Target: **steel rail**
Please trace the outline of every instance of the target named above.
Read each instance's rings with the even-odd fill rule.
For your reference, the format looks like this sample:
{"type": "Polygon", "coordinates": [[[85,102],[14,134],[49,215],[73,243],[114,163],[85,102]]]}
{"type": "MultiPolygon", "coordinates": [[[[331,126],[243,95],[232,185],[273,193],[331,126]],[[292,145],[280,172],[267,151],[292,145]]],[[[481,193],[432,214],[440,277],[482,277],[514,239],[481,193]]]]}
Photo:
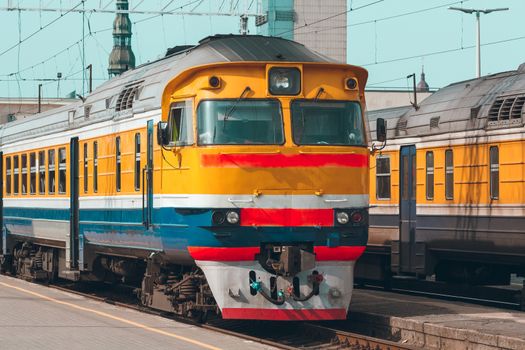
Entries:
{"type": "Polygon", "coordinates": [[[74,294],[94,300],[129,309],[174,320],[212,331],[237,337],[281,349],[289,350],[298,349],[332,349],[373,350],[412,350],[417,349],[412,346],[341,330],[309,322],[289,322],[234,320],[217,319],[206,323],[200,323],[190,319],[152,309],[135,304],[115,300],[110,297],[102,296],[73,289],[64,286],[53,284],[46,284],[47,287],[74,294]]]}

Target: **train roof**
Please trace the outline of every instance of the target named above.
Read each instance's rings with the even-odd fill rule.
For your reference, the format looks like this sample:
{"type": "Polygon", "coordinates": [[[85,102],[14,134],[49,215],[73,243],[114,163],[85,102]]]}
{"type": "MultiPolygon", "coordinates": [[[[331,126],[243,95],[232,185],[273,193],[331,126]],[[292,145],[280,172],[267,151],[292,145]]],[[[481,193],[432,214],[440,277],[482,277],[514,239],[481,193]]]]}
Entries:
{"type": "Polygon", "coordinates": [[[188,68],[209,64],[229,62],[258,61],[339,63],[334,60],[307,48],[303,44],[277,37],[269,37],[257,35],[215,35],[203,39],[196,46],[185,46],[168,50],[167,56],[152,62],[145,63],[102,84],[83,100],[21,120],[5,124],[0,129],[0,144],[17,141],[74,128],[100,121],[130,118],[135,114],[160,109],[162,94],[169,81],[188,68]]]}
{"type": "MultiPolygon", "coordinates": [[[[521,64],[516,70],[484,76],[480,78],[463,81],[451,84],[437,91],[419,104],[419,108],[410,107],[392,108],[368,112],[368,117],[371,122],[381,117],[387,120],[388,138],[417,137],[421,136],[482,129],[490,130],[515,126],[523,126],[523,119],[525,99],[525,64],[521,64]]],[[[371,131],[375,131],[375,123],[370,123],[371,131]]]]}

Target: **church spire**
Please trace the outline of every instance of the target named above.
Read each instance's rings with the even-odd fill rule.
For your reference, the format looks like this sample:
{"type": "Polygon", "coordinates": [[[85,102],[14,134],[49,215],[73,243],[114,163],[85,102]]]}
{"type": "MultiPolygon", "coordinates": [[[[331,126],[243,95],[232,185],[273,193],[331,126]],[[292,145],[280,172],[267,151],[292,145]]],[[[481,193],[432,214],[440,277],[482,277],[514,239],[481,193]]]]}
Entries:
{"type": "Polygon", "coordinates": [[[424,66],[422,66],[421,78],[420,79],[419,83],[417,84],[416,91],[419,92],[429,92],[429,86],[426,81],[425,79],[424,66]]]}
{"type": "MultiPolygon", "coordinates": [[[[111,53],[109,59],[108,73],[110,77],[119,75],[129,69],[133,69],[135,66],[135,57],[131,47],[132,25],[128,13],[117,13],[113,25],[113,33],[114,45],[111,53]]],[[[128,10],[129,8],[128,0],[117,0],[116,3],[117,10],[128,10]]]]}

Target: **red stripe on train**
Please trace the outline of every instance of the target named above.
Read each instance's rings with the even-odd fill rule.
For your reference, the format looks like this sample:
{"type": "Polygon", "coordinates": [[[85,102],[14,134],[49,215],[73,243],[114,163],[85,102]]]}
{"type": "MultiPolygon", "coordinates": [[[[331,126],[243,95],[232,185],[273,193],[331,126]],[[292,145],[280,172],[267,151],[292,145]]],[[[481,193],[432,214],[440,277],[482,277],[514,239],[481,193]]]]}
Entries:
{"type": "Polygon", "coordinates": [[[368,168],[368,156],[360,154],[293,154],[289,155],[283,154],[203,154],[201,159],[203,167],[248,167],[271,168],[309,167],[347,167],[368,168]]]}
{"type": "Polygon", "coordinates": [[[249,319],[294,321],[305,320],[342,320],[346,319],[347,309],[268,309],[246,308],[222,308],[222,317],[225,319],[249,319]]]}
{"type": "Polygon", "coordinates": [[[327,227],[334,226],[334,209],[266,209],[254,208],[244,208],[240,210],[241,226],[322,226],[327,227]]]}
{"type": "Polygon", "coordinates": [[[260,252],[260,247],[188,247],[188,251],[194,260],[211,261],[251,261],[255,260],[255,255],[260,252]]]}
{"type": "MultiPolygon", "coordinates": [[[[254,261],[256,256],[260,251],[260,247],[188,247],[188,251],[194,260],[207,261],[233,262],[234,261],[254,261]]],[[[337,247],[317,246],[314,249],[317,261],[355,261],[362,255],[366,247],[364,246],[341,246],[337,247]]]]}

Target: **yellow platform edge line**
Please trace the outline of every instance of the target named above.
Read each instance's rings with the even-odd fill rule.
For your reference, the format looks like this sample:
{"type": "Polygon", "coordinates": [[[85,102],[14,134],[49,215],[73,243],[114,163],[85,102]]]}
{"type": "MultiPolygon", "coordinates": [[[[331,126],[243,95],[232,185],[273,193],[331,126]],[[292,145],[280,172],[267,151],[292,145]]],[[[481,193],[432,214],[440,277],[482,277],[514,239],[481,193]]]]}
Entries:
{"type": "Polygon", "coordinates": [[[6,283],[0,282],[0,285],[20,291],[40,298],[49,301],[76,309],[91,313],[114,320],[155,333],[163,335],[196,345],[206,349],[215,350],[222,350],[222,349],[205,343],[182,336],[147,326],[143,324],[132,321],[122,318],[103,312],[80,306],[67,302],[58,300],[32,291],[27,290],[23,288],[11,285],[6,283]]]}

